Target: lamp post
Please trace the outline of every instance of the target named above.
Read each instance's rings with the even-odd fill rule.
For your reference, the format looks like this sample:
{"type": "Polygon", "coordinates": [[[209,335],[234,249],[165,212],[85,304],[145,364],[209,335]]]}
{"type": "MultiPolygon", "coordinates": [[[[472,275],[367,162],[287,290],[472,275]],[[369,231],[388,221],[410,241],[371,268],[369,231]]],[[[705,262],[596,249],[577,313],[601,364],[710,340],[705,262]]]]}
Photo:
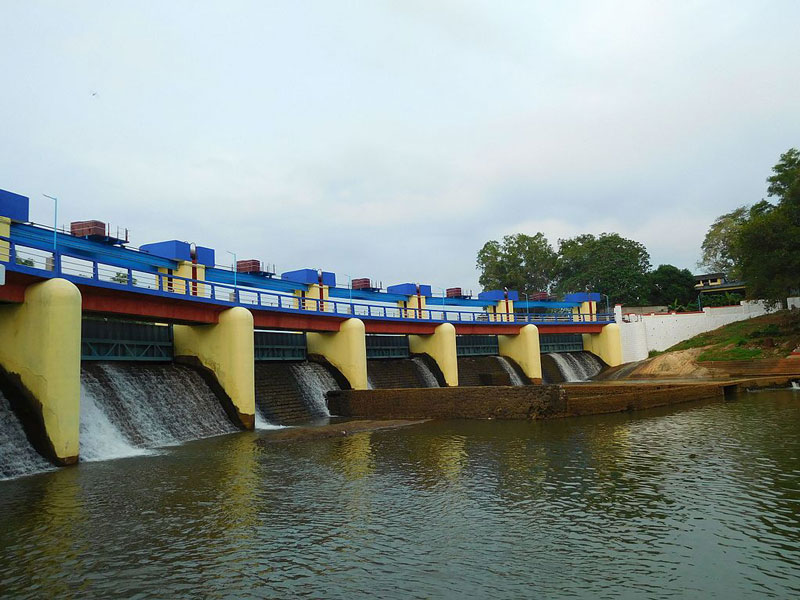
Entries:
{"type": "Polygon", "coordinates": [[[54,222],[53,241],[54,261],[55,259],[55,254],[57,247],[57,231],[58,209],[58,198],[56,197],[45,194],[41,194],[45,197],[50,199],[54,201],[54,222]]]}
{"type": "Polygon", "coordinates": [[[606,313],[607,315],[610,314],[609,296],[606,294],[601,293],[601,295],[605,297],[606,301],[606,313]]]}
{"type": "Polygon", "coordinates": [[[238,273],[237,257],[236,253],[231,251],[225,251],[233,256],[233,264],[232,268],[233,272],[233,281],[234,287],[237,287],[237,271],[238,273]]]}
{"type": "Polygon", "coordinates": [[[58,198],[56,197],[45,194],[41,194],[44,196],[54,201],[54,217],[53,240],[53,271],[56,275],[59,271],[59,262],[57,254],[57,232],[58,210],[58,198]]]}
{"type": "Polygon", "coordinates": [[[521,293],[525,296],[526,302],[526,312],[525,310],[526,318],[526,322],[530,322],[530,312],[529,299],[529,295],[526,291],[521,293]]]}

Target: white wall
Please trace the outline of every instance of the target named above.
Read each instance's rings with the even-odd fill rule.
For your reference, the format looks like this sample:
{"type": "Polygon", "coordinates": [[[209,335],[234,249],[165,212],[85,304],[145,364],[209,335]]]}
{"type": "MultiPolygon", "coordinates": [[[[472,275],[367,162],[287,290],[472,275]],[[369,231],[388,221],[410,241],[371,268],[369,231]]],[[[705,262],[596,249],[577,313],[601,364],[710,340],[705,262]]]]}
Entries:
{"type": "Polygon", "coordinates": [[[639,361],[647,358],[651,350],[665,350],[678,343],[701,333],[713,330],[726,324],[762,315],[769,311],[763,301],[743,302],[739,305],[722,307],[707,307],[701,312],[640,315],[633,314],[623,315],[621,306],[615,306],[615,317],[620,326],[622,346],[623,362],[639,361]]]}
{"type": "Polygon", "coordinates": [[[789,309],[800,309],[800,297],[789,297],[791,298],[787,298],[787,304],[789,309]]]}

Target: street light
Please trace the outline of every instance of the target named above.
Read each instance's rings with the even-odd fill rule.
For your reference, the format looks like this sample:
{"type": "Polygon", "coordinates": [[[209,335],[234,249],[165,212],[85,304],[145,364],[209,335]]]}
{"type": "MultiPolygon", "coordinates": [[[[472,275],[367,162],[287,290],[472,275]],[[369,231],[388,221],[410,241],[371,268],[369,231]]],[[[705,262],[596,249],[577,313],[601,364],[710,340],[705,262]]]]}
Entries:
{"type": "Polygon", "coordinates": [[[525,297],[526,301],[526,321],[530,323],[530,312],[529,299],[529,295],[528,293],[523,291],[522,293],[525,297]]]}
{"type": "Polygon", "coordinates": [[[606,294],[601,293],[601,295],[605,297],[606,301],[606,311],[607,315],[610,314],[609,298],[610,297],[606,294]]]}
{"type": "Polygon", "coordinates": [[[350,310],[350,314],[354,314],[352,302],[352,276],[348,274],[343,274],[347,277],[348,281],[347,287],[348,287],[349,296],[350,310]]]}
{"type": "Polygon", "coordinates": [[[57,247],[57,231],[58,209],[58,198],[56,197],[45,194],[41,194],[45,197],[50,199],[54,201],[54,225],[53,240],[54,260],[55,262],[55,254],[57,247]]]}
{"type": "Polygon", "coordinates": [[[237,260],[237,256],[235,252],[229,251],[225,251],[233,256],[233,268],[232,266],[233,273],[233,281],[234,287],[237,287],[237,273],[238,269],[237,260]]]}

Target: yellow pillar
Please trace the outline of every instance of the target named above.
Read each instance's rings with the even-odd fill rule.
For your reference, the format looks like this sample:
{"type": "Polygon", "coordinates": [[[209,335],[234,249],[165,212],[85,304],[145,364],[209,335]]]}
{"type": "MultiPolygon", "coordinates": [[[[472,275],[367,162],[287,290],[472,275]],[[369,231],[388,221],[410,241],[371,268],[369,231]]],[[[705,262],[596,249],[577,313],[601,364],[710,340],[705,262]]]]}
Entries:
{"type": "Polygon", "coordinates": [[[495,305],[484,307],[484,309],[489,315],[489,322],[508,322],[513,321],[514,303],[512,300],[501,300],[495,305]]]}
{"type": "Polygon", "coordinates": [[[429,318],[428,312],[426,309],[426,297],[423,295],[414,295],[408,297],[408,300],[404,301],[399,301],[398,305],[401,309],[401,314],[403,318],[429,318]]]}
{"type": "Polygon", "coordinates": [[[243,307],[233,307],[220,313],[218,323],[209,325],[174,325],[174,357],[187,356],[196,357],[202,365],[214,373],[220,386],[230,400],[243,427],[250,429],[254,428],[255,414],[254,348],[254,325],[252,313],[243,307]]]}
{"type": "Polygon", "coordinates": [[[446,386],[458,386],[458,370],[455,326],[450,323],[441,323],[431,335],[409,335],[409,349],[412,354],[428,354],[436,363],[444,376],[446,386]]]}
{"type": "MultiPolygon", "coordinates": [[[[0,262],[8,262],[10,259],[10,243],[4,240],[0,240],[0,262]]],[[[8,238],[10,237],[10,219],[7,217],[0,216],[0,236],[8,238]]]]}
{"type": "MultiPolygon", "coordinates": [[[[304,310],[328,312],[333,312],[333,307],[329,301],[329,286],[317,284],[310,284],[307,291],[301,290],[296,290],[295,295],[306,300],[300,301],[300,308],[304,310]],[[320,302],[315,301],[320,300],[320,302]]],[[[292,307],[297,308],[297,306],[292,307]]]]}
{"type": "MultiPolygon", "coordinates": [[[[174,279],[168,276],[174,276],[189,279],[205,280],[205,265],[201,264],[195,264],[190,261],[178,261],[178,269],[171,269],[159,268],[160,272],[166,274],[162,278],[161,286],[164,291],[170,291],[177,294],[187,294],[186,283],[183,279],[174,279]],[[193,278],[193,266],[197,275],[193,278]]],[[[206,293],[205,288],[206,286],[202,284],[190,284],[190,288],[189,295],[204,297],[206,293]]]]}
{"type": "Polygon", "coordinates": [[[309,354],[321,355],[342,373],[354,390],[361,390],[368,389],[365,329],[364,323],[360,319],[351,318],[342,322],[338,332],[326,333],[307,332],[307,349],[309,354]]]}
{"type": "Polygon", "coordinates": [[[498,335],[499,354],[515,361],[521,368],[532,384],[538,384],[542,383],[542,377],[540,345],[538,328],[534,325],[529,324],[522,327],[518,335],[498,335]]]}
{"type": "Polygon", "coordinates": [[[583,342],[584,350],[591,352],[599,357],[607,364],[612,367],[622,364],[622,348],[619,324],[613,323],[604,326],[599,334],[583,334],[583,342]]]}
{"type": "Polygon", "coordinates": [[[582,319],[584,322],[595,321],[597,320],[597,309],[595,301],[588,301],[581,303],[580,307],[573,307],[572,310],[573,315],[578,319],[578,315],[582,315],[582,319]]]}
{"type": "Polygon", "coordinates": [[[67,280],[56,278],[27,287],[23,304],[0,306],[0,363],[6,371],[19,377],[19,381],[35,404],[34,411],[40,417],[48,444],[52,451],[51,459],[60,464],[70,464],[77,461],[79,450],[81,336],[81,296],[77,287],[67,280]]]}

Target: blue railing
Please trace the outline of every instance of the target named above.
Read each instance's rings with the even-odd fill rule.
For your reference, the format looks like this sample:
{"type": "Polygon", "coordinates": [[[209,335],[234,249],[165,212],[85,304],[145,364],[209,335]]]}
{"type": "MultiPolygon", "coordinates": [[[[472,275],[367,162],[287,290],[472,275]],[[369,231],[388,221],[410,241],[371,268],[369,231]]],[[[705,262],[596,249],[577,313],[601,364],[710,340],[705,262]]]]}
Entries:
{"type": "Polygon", "coordinates": [[[151,295],[232,306],[242,306],[253,309],[369,319],[487,324],[604,324],[614,321],[613,314],[573,314],[569,312],[547,313],[496,313],[450,309],[445,306],[430,306],[422,309],[338,299],[318,299],[256,288],[182,277],[154,271],[137,270],[128,266],[116,265],[111,261],[101,262],[85,256],[73,256],[65,252],[15,243],[11,238],[0,236],[0,262],[6,263],[9,270],[46,278],[61,277],[76,283],[151,295]]]}

